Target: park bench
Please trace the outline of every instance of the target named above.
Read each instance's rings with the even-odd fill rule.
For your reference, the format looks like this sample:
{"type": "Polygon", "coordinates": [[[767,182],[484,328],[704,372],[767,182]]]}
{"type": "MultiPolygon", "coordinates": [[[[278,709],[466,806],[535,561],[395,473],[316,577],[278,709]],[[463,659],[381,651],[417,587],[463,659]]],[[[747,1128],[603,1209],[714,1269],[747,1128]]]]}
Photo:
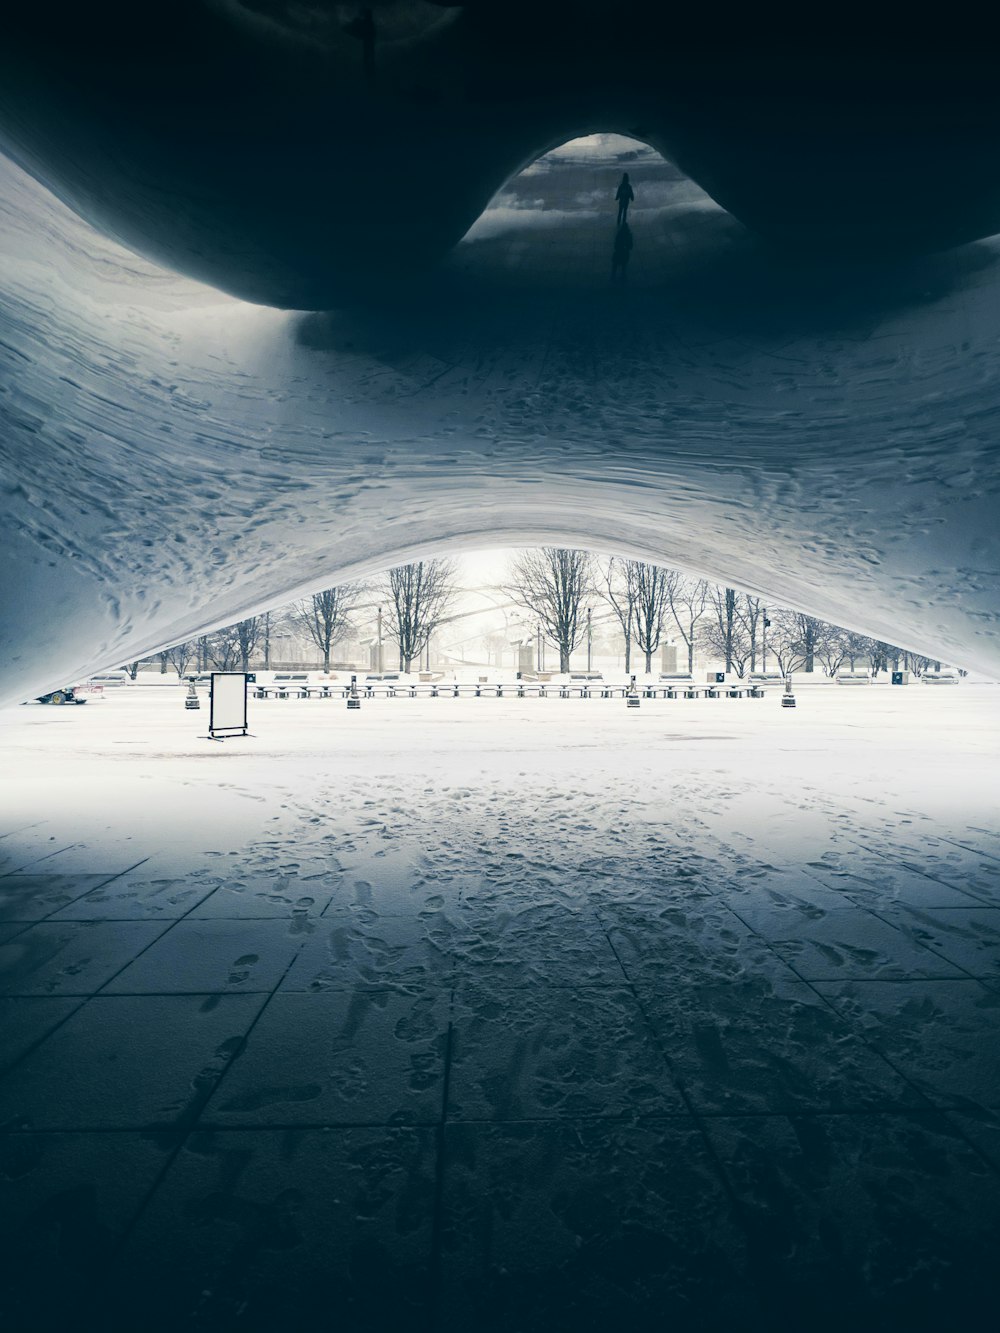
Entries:
{"type": "Polygon", "coordinates": [[[836,673],[835,680],[838,685],[871,685],[871,674],[866,670],[851,670],[841,670],[836,673]]]}
{"type": "Polygon", "coordinates": [[[780,672],[760,671],[752,671],[746,676],[751,689],[758,688],[762,689],[775,687],[783,688],[785,680],[784,674],[780,672]]]}
{"type": "Polygon", "coordinates": [[[677,698],[680,691],[694,684],[691,673],[661,673],[659,675],[659,681],[663,689],[663,697],[671,699],[677,698]]]}
{"type": "Polygon", "coordinates": [[[960,677],[957,671],[948,669],[943,669],[939,671],[925,671],[921,679],[925,684],[938,685],[957,685],[960,681],[960,677]]]}

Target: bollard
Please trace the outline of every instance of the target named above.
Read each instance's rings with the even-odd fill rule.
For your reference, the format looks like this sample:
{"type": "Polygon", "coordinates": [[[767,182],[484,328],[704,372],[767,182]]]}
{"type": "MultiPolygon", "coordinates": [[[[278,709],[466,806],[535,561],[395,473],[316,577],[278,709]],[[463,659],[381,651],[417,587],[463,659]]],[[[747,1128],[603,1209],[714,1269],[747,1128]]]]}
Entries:
{"type": "Polygon", "coordinates": [[[784,693],[781,702],[782,708],[792,708],[796,707],[796,701],[792,691],[792,678],[789,674],[785,679],[784,693]]]}
{"type": "Polygon", "coordinates": [[[195,682],[191,680],[188,687],[188,693],[184,701],[185,709],[190,710],[200,709],[200,703],[196,691],[195,682]]]}
{"type": "Polygon", "coordinates": [[[636,685],[636,678],[633,674],[630,678],[629,688],[626,695],[627,708],[636,708],[640,707],[641,702],[636,685]]]}
{"type": "Polygon", "coordinates": [[[357,676],[352,674],[350,692],[347,701],[347,706],[348,710],[360,710],[361,705],[361,701],[357,691],[357,676]]]}

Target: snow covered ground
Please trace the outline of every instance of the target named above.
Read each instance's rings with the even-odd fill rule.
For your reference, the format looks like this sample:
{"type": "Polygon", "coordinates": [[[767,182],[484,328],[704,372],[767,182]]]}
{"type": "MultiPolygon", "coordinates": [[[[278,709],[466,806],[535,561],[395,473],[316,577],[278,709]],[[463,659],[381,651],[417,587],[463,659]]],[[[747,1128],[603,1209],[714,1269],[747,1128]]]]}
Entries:
{"type": "Polygon", "coordinates": [[[965,683],[955,687],[800,688],[795,710],[764,700],[614,700],[380,699],[349,713],[342,700],[250,700],[251,738],[212,743],[178,686],[119,689],[80,708],[24,706],[0,714],[0,1167],[0,1246],[10,1262],[0,1308],[8,1328],[73,1327],[177,1333],[272,1333],[280,1327],[415,1328],[444,1333],[671,1328],[696,1333],[785,1329],[891,1331],[968,1327],[1000,1297],[993,1254],[1000,1217],[1000,837],[997,821],[1000,687],[965,683]]]}
{"type": "Polygon", "coordinates": [[[474,856],[484,819],[511,822],[510,838],[529,842],[528,823],[555,845],[568,831],[581,864],[653,819],[675,838],[726,831],[767,848],[790,839],[789,854],[815,860],[841,827],[882,838],[888,829],[965,837],[996,822],[1000,739],[1000,688],[966,683],[956,686],[797,687],[798,708],[784,711],[775,692],[760,700],[647,700],[634,712],[620,700],[366,699],[360,713],[349,713],[341,700],[249,700],[250,739],[207,742],[207,698],[197,714],[183,710],[184,689],[173,685],[109,691],[80,708],[19,707],[0,714],[5,842],[20,847],[19,823],[57,841],[84,844],[61,856],[79,866],[119,845],[144,854],[214,858],[235,851],[264,863],[298,864],[343,838],[346,820],[353,836],[370,825],[414,856],[428,853],[436,823],[447,810],[447,836],[465,841],[474,856]],[[570,825],[552,814],[572,804],[580,818],[570,825]],[[267,833],[269,852],[253,848],[267,833]]]}

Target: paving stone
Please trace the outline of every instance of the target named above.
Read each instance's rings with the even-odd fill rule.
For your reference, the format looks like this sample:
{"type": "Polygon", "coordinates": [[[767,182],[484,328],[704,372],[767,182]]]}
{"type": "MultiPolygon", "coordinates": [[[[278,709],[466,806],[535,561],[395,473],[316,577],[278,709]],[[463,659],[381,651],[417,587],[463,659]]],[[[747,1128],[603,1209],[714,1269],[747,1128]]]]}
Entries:
{"type": "Polygon", "coordinates": [[[188,913],[211,893],[213,886],[182,878],[158,878],[140,871],[120,876],[85,894],[57,912],[52,920],[164,920],[179,919],[188,913]]]}
{"type": "Polygon", "coordinates": [[[609,1329],[690,1332],[754,1327],[756,1302],[744,1279],[745,1246],[720,1179],[700,1133],[687,1117],[637,1126],[604,1121],[504,1125],[462,1124],[446,1128],[439,1333],[511,1330],[526,1333],[602,1332],[609,1329]]]}
{"type": "Polygon", "coordinates": [[[12,1333],[55,1333],[59,1330],[108,1328],[109,1292],[117,1285],[109,1276],[115,1248],[168,1161],[170,1144],[128,1130],[120,1133],[0,1133],[0,1244],[4,1257],[4,1279],[0,1286],[0,1326],[12,1333]]]}
{"type": "Polygon", "coordinates": [[[930,909],[898,908],[889,917],[895,925],[923,945],[975,977],[986,980],[1000,981],[1000,908],[972,906],[966,908],[930,909]]]}
{"type": "Polygon", "coordinates": [[[7,1068],[85,1002],[82,997],[4,997],[0,998],[0,1070],[7,1068]]]}
{"type": "Polygon", "coordinates": [[[786,975],[795,980],[794,974],[757,933],[719,902],[662,906],[655,909],[610,905],[597,909],[610,941],[629,979],[645,982],[685,980],[692,985],[749,977],[786,975]]]}
{"type": "Polygon", "coordinates": [[[111,878],[111,872],[104,874],[75,875],[69,874],[20,873],[0,876],[0,921],[38,922],[83,896],[111,878]]]}
{"type": "Polygon", "coordinates": [[[962,1107],[968,1103],[1000,1108],[1000,995],[975,980],[967,979],[959,981],[935,981],[816,983],[816,987],[882,1055],[938,1105],[962,1107]]]}
{"type": "Polygon", "coordinates": [[[463,906],[455,914],[458,924],[450,942],[454,957],[456,981],[460,985],[467,981],[482,987],[496,986],[502,989],[540,986],[622,985],[626,977],[605,932],[592,912],[550,904],[530,904],[514,910],[500,907],[492,910],[463,906]]]}
{"type": "Polygon", "coordinates": [[[0,947],[0,994],[16,995],[47,994],[93,994],[168,928],[167,923],[63,921],[34,924],[0,947]]]}
{"type": "Polygon", "coordinates": [[[369,908],[383,917],[395,915],[411,916],[438,902],[453,902],[459,899],[462,884],[450,876],[444,877],[427,871],[422,850],[414,847],[411,851],[385,852],[364,858],[344,857],[344,868],[333,886],[329,911],[336,911],[346,907],[369,908]]]}
{"type": "Polygon", "coordinates": [[[381,918],[376,915],[357,919],[325,918],[304,943],[292,969],[282,984],[283,991],[352,990],[363,984],[384,987],[388,982],[418,987],[437,987],[449,985],[454,973],[453,942],[456,928],[447,920],[433,913],[428,919],[395,917],[381,918]]]}
{"type": "Polygon", "coordinates": [[[330,889],[312,885],[308,889],[301,883],[290,884],[283,880],[278,887],[273,881],[263,881],[236,888],[229,885],[221,885],[202,897],[190,914],[192,919],[225,918],[234,920],[264,918],[282,918],[292,920],[302,933],[310,933],[317,928],[318,920],[332,896],[330,889]]]}
{"type": "Polygon", "coordinates": [[[226,1066],[242,1048],[244,1038],[265,1000],[262,996],[183,996],[111,996],[92,999],[0,1080],[0,1124],[19,1129],[118,1129],[189,1124],[204,1104],[226,1066]]]}
{"type": "Polygon", "coordinates": [[[491,985],[461,987],[455,999],[449,1091],[449,1117],[464,1120],[566,1119],[571,1117],[653,1115],[686,1110],[633,992],[627,987],[543,987],[505,991],[491,985]]]}
{"type": "Polygon", "coordinates": [[[203,1114],[204,1124],[252,1126],[275,1125],[434,1124],[441,1120],[448,1021],[448,995],[364,987],[351,992],[335,991],[316,994],[277,993],[267,1006],[245,1049],[203,1114]]]}
{"type": "Polygon", "coordinates": [[[921,1330],[977,1327],[995,1306],[1000,1292],[995,1246],[1000,1220],[1000,1179],[942,1115],[912,1115],[713,1118],[705,1126],[743,1211],[753,1276],[769,1319],[762,1327],[842,1333],[846,1330],[921,1330]]]}
{"type": "Polygon", "coordinates": [[[926,1106],[923,1098],[854,1032],[848,1022],[834,1011],[806,982],[760,979],[705,986],[637,986],[644,1011],[695,1109],[706,1113],[771,1113],[811,1110],[851,1111],[926,1106]]]}
{"type": "MultiPolygon", "coordinates": [[[[922,876],[987,904],[1000,905],[1000,862],[975,850],[959,847],[952,843],[926,837],[910,845],[887,840],[878,850],[882,855],[868,851],[866,863],[877,876],[879,862],[903,873],[922,876]]],[[[940,890],[926,890],[927,897],[919,905],[951,905],[946,902],[930,902],[935,895],[940,896],[940,890]]]]}
{"type": "Polygon", "coordinates": [[[979,1152],[985,1156],[996,1170],[1000,1173],[1000,1110],[992,1110],[980,1107],[966,1107],[961,1110],[950,1109],[947,1113],[947,1118],[964,1137],[968,1139],[979,1152]]]}
{"type": "Polygon", "coordinates": [[[268,992],[274,989],[298,951],[302,937],[293,931],[290,922],[271,920],[241,921],[213,920],[185,920],[176,924],[107,986],[106,993],[136,994],[268,992]]]}
{"type": "Polygon", "coordinates": [[[868,856],[861,863],[849,862],[856,865],[856,873],[840,872],[823,869],[814,871],[818,879],[831,888],[840,888],[848,898],[859,905],[878,911],[888,904],[908,904],[919,907],[965,907],[977,905],[978,900],[971,895],[908,868],[874,856],[868,856]]]}
{"type": "Polygon", "coordinates": [[[949,978],[963,975],[960,969],[891,925],[870,913],[860,909],[854,912],[840,911],[784,927],[779,924],[762,926],[761,930],[776,953],[790,965],[804,980],[877,979],[924,977],[949,978]]]}
{"type": "Polygon", "coordinates": [[[375,1330],[422,1328],[428,1311],[437,1133],[431,1129],[365,1129],[196,1132],[187,1140],[118,1262],[122,1286],[116,1308],[143,1312],[143,1329],[163,1333],[243,1330],[254,1333],[312,1329],[375,1330]]]}

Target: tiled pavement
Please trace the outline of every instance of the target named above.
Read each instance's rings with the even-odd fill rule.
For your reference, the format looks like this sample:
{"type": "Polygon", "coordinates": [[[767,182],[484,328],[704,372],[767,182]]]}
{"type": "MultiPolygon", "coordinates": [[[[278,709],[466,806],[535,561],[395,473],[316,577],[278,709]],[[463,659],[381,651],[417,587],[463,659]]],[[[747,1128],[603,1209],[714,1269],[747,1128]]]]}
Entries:
{"type": "Polygon", "coordinates": [[[486,862],[481,875],[436,874],[427,857],[372,854],[320,877],[172,878],[141,864],[76,875],[40,859],[0,878],[0,1189],[6,1277],[0,1295],[4,1333],[67,1329],[202,1331],[330,1329],[503,1330],[923,1329],[979,1325],[1000,1294],[995,1255],[1000,1223],[1000,858],[972,840],[945,848],[841,846],[835,863],[792,864],[733,849],[708,834],[697,850],[664,841],[642,873],[609,862],[588,875],[545,865],[542,851],[519,871],[522,890],[501,904],[486,862]]]}

